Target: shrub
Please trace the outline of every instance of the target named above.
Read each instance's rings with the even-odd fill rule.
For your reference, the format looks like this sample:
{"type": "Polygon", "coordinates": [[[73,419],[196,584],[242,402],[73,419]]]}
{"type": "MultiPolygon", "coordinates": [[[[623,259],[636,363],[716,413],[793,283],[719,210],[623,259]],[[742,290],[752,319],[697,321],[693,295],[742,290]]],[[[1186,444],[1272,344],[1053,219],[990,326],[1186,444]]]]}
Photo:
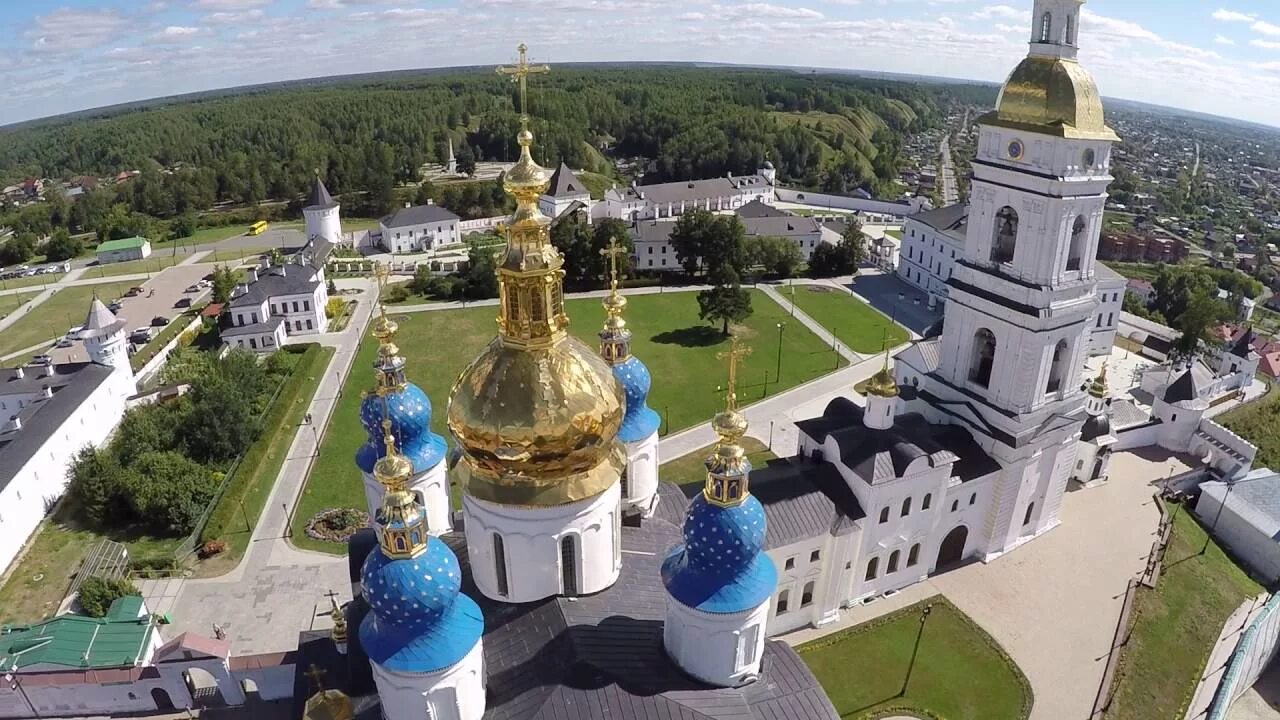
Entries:
{"type": "Polygon", "coordinates": [[[341,314],[347,302],[338,297],[330,297],[326,303],[325,312],[327,318],[331,320],[335,318],[341,314]]]}
{"type": "Polygon", "coordinates": [[[382,301],[388,303],[396,303],[403,302],[408,299],[409,295],[408,291],[403,284],[395,284],[387,287],[383,295],[382,301]]]}
{"type": "Polygon", "coordinates": [[[133,583],[128,578],[108,579],[92,575],[81,583],[78,593],[78,600],[81,607],[89,617],[100,618],[105,616],[111,605],[117,598],[133,595],[140,595],[139,591],[133,583]]]}
{"type": "Polygon", "coordinates": [[[202,559],[207,559],[217,555],[225,551],[227,546],[226,542],[222,540],[211,540],[203,543],[200,547],[198,555],[202,559]]]}

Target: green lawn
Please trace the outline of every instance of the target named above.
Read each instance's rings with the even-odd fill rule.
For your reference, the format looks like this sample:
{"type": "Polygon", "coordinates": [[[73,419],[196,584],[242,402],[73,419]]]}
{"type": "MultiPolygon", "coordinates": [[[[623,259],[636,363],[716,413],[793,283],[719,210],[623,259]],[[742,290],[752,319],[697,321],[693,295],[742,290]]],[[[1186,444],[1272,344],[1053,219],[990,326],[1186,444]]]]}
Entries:
{"type": "Polygon", "coordinates": [[[64,272],[55,274],[41,274],[28,277],[14,278],[4,280],[0,280],[0,290],[29,287],[44,286],[54,284],[64,276],[64,272]]]}
{"type": "MultiPolygon", "coordinates": [[[[661,480],[680,485],[705,482],[707,472],[704,462],[716,445],[713,444],[662,464],[659,472],[661,480]]],[[[751,437],[744,437],[740,442],[747,454],[748,459],[756,469],[762,467],[777,457],[761,442],[751,437]]]]}
{"type": "Polygon", "coordinates": [[[834,333],[841,342],[859,353],[872,354],[882,351],[887,336],[887,347],[894,347],[906,341],[909,336],[906,330],[895,324],[886,316],[846,292],[822,285],[797,284],[793,286],[782,286],[777,289],[786,302],[794,298],[797,308],[834,333]]]}
{"type": "Polygon", "coordinates": [[[88,268],[82,276],[84,278],[107,277],[131,274],[154,273],[177,264],[190,256],[190,252],[184,250],[176,255],[169,251],[161,250],[144,259],[103,265],[96,265],[88,268]]]}
{"type": "Polygon", "coordinates": [[[22,292],[0,295],[0,319],[1,319],[18,309],[32,298],[44,291],[38,290],[33,291],[22,292]]]}
{"type": "Polygon", "coordinates": [[[255,261],[262,254],[272,249],[265,246],[222,249],[213,251],[203,257],[199,262],[204,263],[229,263],[242,260],[249,261],[255,261]]]}
{"type": "Polygon", "coordinates": [[[1158,270],[1159,265],[1152,263],[1139,263],[1112,261],[1103,261],[1104,264],[1117,273],[1129,279],[1133,279],[1150,281],[1154,281],[1158,270]]]}
{"type": "MultiPolygon", "coordinates": [[[[124,281],[115,283],[104,283],[66,287],[55,292],[49,299],[38,305],[0,333],[0,357],[45,341],[52,342],[66,333],[68,329],[79,325],[83,322],[95,293],[105,302],[121,296],[132,284],[124,281]]],[[[7,309],[12,310],[7,296],[0,296],[0,311],[7,309]]]]}
{"type": "Polygon", "coordinates": [[[1273,385],[1267,395],[1256,401],[1233,409],[1218,417],[1217,421],[1232,431],[1259,447],[1254,467],[1280,467],[1280,394],[1273,385]]]}
{"type": "Polygon", "coordinates": [[[1115,694],[1105,717],[1117,720],[1165,720],[1182,717],[1203,672],[1210,653],[1228,616],[1243,602],[1262,590],[1212,542],[1207,543],[1205,531],[1183,507],[1177,514],[1172,536],[1164,558],[1163,570],[1155,589],[1139,588],[1134,604],[1133,629],[1129,642],[1122,648],[1114,686],[1115,694]]]}
{"type": "MultiPolygon", "coordinates": [[[[725,365],[714,356],[728,345],[717,331],[699,320],[695,292],[630,296],[626,318],[633,333],[633,352],[648,365],[654,381],[648,404],[670,421],[664,433],[706,422],[723,407],[723,398],[716,388],[725,382],[725,365]]],[[[495,306],[391,316],[401,325],[398,344],[406,358],[409,379],[421,386],[434,404],[433,431],[446,435],[445,411],[451,386],[461,371],[495,335],[495,306]]],[[[359,422],[360,391],[373,387],[376,342],[368,337],[362,344],[322,444],[321,453],[296,510],[293,525],[295,543],[304,548],[343,552],[342,547],[306,539],[303,529],[307,520],[318,511],[339,506],[363,508],[364,498],[354,454],[367,437],[359,422]]],[[[753,313],[743,332],[755,352],[742,363],[739,399],[744,405],[764,397],[766,372],[772,378],[777,360],[777,323],[790,319],[786,312],[761,292],[752,291],[753,313]]],[[[835,370],[838,359],[829,347],[798,323],[787,326],[781,365],[782,383],[769,382],[768,391],[772,394],[835,370]]],[[[594,347],[605,314],[597,299],[568,300],[573,333],[594,347]]]]}
{"type": "MultiPolygon", "coordinates": [[[[51,518],[46,519],[33,537],[29,551],[12,570],[12,574],[0,589],[0,624],[34,622],[54,614],[67,591],[84,556],[105,534],[79,525],[74,521],[75,512],[63,502],[51,518]]],[[[154,557],[171,557],[180,540],[172,538],[153,538],[124,531],[106,534],[109,538],[126,544],[131,559],[154,557]]]]}
{"type": "Polygon", "coordinates": [[[1022,720],[1029,716],[1033,701],[1032,691],[1024,675],[989,635],[940,595],[917,604],[796,648],[823,688],[842,718],[884,717],[880,712],[898,708],[904,716],[914,711],[949,720],[1022,720]],[[922,629],[924,607],[932,606],[922,629]]]}
{"type": "Polygon", "coordinates": [[[891,238],[901,241],[902,239],[902,230],[890,229],[885,231],[885,235],[891,238]]]}

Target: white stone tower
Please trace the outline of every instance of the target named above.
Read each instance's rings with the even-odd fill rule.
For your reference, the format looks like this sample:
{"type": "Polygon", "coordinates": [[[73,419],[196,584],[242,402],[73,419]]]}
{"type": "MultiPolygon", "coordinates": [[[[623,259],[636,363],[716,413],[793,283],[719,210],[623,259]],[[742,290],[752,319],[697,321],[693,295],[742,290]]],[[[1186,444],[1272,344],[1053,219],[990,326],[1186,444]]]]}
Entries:
{"type": "Polygon", "coordinates": [[[457,163],[455,155],[451,135],[448,139],[448,156],[446,162],[446,173],[450,175],[457,175],[457,163]]]}
{"type": "Polygon", "coordinates": [[[82,339],[87,353],[91,361],[104,365],[112,366],[132,380],[133,373],[126,347],[126,321],[115,316],[96,296],[92,302],[84,324],[82,339]]]}
{"type": "Polygon", "coordinates": [[[964,423],[1003,466],[979,548],[988,560],[1055,526],[1066,482],[1075,463],[1076,439],[1084,419],[1084,396],[1080,382],[1088,323],[1096,305],[1094,267],[1107,190],[1112,146],[1119,138],[1105,123],[1100,96],[1091,76],[1076,62],[1076,20],[1082,0],[1037,0],[1030,53],[1004,83],[996,110],[981,118],[964,259],[958,259],[951,279],[938,369],[929,379],[929,402],[935,421],[964,423]]]}
{"type": "Polygon", "coordinates": [[[320,238],[336,243],[341,237],[342,233],[340,219],[340,205],[333,199],[317,173],[306,205],[303,210],[305,233],[309,241],[320,238]]]}
{"type": "Polygon", "coordinates": [[[1111,451],[1110,449],[1118,440],[1112,431],[1111,422],[1111,409],[1106,374],[1105,363],[1100,374],[1085,386],[1088,394],[1086,405],[1087,418],[1082,428],[1073,475],[1077,481],[1087,485],[1106,482],[1111,451]]]}

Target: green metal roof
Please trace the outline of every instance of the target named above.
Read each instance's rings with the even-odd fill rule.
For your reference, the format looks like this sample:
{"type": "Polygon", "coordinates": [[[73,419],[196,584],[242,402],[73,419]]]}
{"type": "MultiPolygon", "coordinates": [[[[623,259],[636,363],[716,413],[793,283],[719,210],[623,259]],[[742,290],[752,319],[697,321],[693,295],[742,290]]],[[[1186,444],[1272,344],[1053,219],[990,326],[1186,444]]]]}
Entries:
{"type": "Polygon", "coordinates": [[[106,241],[97,246],[96,252],[108,252],[141,247],[145,243],[149,241],[145,238],[141,237],[133,237],[131,238],[119,239],[106,241]]]}
{"type": "Polygon", "coordinates": [[[141,598],[135,596],[115,601],[107,617],[99,619],[73,615],[64,615],[30,626],[0,626],[0,668],[40,666],[81,669],[135,666],[155,631],[151,616],[135,617],[141,608],[141,598]]]}

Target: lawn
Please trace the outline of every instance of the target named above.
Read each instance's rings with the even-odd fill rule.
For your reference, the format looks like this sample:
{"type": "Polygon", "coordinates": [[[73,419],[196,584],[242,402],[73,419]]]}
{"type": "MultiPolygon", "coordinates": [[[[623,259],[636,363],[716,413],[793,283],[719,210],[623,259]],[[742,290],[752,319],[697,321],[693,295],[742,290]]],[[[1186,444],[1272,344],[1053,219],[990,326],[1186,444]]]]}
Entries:
{"type": "Polygon", "coordinates": [[[1280,392],[1272,385],[1269,390],[1268,394],[1256,401],[1233,409],[1216,418],[1217,422],[1259,447],[1254,467],[1280,467],[1280,392]]]}
{"type": "Polygon", "coordinates": [[[40,294],[41,290],[13,293],[0,295],[0,319],[1,319],[18,309],[32,298],[40,294]]]}
{"type": "Polygon", "coordinates": [[[54,274],[39,274],[33,276],[0,280],[0,290],[51,285],[59,281],[64,276],[64,272],[54,274]]]}
{"type": "MultiPolygon", "coordinates": [[[[633,352],[646,363],[655,379],[648,403],[670,423],[664,422],[664,434],[708,421],[724,404],[717,387],[725,382],[725,364],[714,356],[728,345],[719,332],[699,320],[695,292],[630,296],[626,316],[633,335],[633,352]]],[[[409,379],[422,387],[433,403],[433,431],[446,435],[445,411],[452,384],[462,370],[495,335],[495,306],[391,316],[401,325],[398,344],[406,358],[409,379]]],[[[294,542],[303,548],[342,552],[342,547],[305,539],[303,529],[307,520],[320,510],[336,507],[363,508],[364,498],[359,474],[352,457],[367,437],[359,422],[360,392],[373,387],[376,341],[364,340],[321,446],[321,453],[293,516],[294,542]]],[[[777,359],[777,324],[790,317],[763,293],[752,291],[753,312],[743,332],[755,352],[742,362],[739,398],[744,405],[764,397],[766,372],[771,382],[777,359]]],[[[767,389],[772,394],[835,370],[838,359],[827,345],[798,323],[786,331],[781,384],[770,382],[767,389]]],[[[597,299],[568,300],[572,332],[593,347],[605,314],[597,299]]]]}
{"type": "Polygon", "coordinates": [[[909,340],[907,331],[870,306],[846,292],[828,286],[799,284],[788,287],[778,287],[779,292],[786,301],[794,298],[797,308],[830,331],[844,344],[860,354],[872,354],[882,351],[887,336],[887,347],[894,347],[909,340]]]}
{"type": "MultiPolygon", "coordinates": [[[[0,357],[46,341],[52,342],[72,328],[83,322],[95,293],[105,301],[119,297],[133,284],[123,280],[117,283],[104,283],[66,287],[58,290],[48,299],[34,308],[11,325],[0,332],[0,357]]],[[[0,308],[8,308],[6,296],[0,296],[0,308]]]]}
{"type": "MultiPolygon", "coordinates": [[[[28,553],[13,567],[12,574],[0,589],[0,624],[17,622],[26,623],[37,621],[54,614],[66,594],[83,557],[104,536],[100,532],[79,526],[74,519],[76,513],[63,502],[52,517],[44,521],[33,536],[28,553]]],[[[138,536],[127,533],[110,533],[111,539],[124,543],[131,559],[154,557],[170,557],[181,539],[138,536]]]]}
{"type": "Polygon", "coordinates": [[[903,715],[916,711],[949,720],[1021,720],[1028,717],[1034,700],[1028,680],[992,637],[942,596],[935,596],[917,604],[795,648],[808,665],[842,718],[882,717],[881,712],[897,708],[903,715]],[[923,626],[924,608],[930,609],[923,626]]]}
{"type": "Polygon", "coordinates": [[[1213,541],[1206,544],[1206,532],[1184,508],[1176,514],[1173,534],[1165,554],[1163,570],[1155,589],[1139,588],[1134,604],[1133,627],[1129,642],[1122,648],[1115,680],[1114,695],[1106,717],[1121,720],[1165,720],[1182,717],[1203,672],[1210,653],[1228,616],[1244,601],[1262,591],[1213,541]]]}
{"type": "Polygon", "coordinates": [[[902,230],[894,229],[885,230],[885,235],[891,238],[901,241],[902,239],[902,230]]]}
{"type": "Polygon", "coordinates": [[[234,568],[246,550],[251,532],[245,528],[245,521],[251,527],[256,525],[309,406],[335,352],[335,348],[312,345],[301,355],[264,420],[264,433],[246,452],[218,507],[212,512],[204,535],[209,538],[216,537],[227,541],[227,551],[196,566],[196,576],[209,577],[223,574],[234,568]]]}
{"type": "Polygon", "coordinates": [[[264,246],[248,247],[213,250],[198,261],[202,263],[227,263],[245,260],[256,260],[258,256],[272,249],[264,246]]]}
{"type": "MultiPolygon", "coordinates": [[[[707,470],[704,463],[707,457],[715,448],[712,444],[662,464],[659,472],[660,480],[678,485],[705,482],[707,470]]],[[[749,460],[755,468],[764,467],[768,461],[773,460],[777,457],[761,442],[751,437],[743,437],[740,443],[746,452],[749,460]]]]}
{"type": "Polygon", "coordinates": [[[175,255],[172,251],[163,251],[157,252],[145,259],[99,265],[88,268],[82,276],[83,278],[107,277],[132,274],[155,273],[179,263],[191,256],[188,249],[175,255]]]}

